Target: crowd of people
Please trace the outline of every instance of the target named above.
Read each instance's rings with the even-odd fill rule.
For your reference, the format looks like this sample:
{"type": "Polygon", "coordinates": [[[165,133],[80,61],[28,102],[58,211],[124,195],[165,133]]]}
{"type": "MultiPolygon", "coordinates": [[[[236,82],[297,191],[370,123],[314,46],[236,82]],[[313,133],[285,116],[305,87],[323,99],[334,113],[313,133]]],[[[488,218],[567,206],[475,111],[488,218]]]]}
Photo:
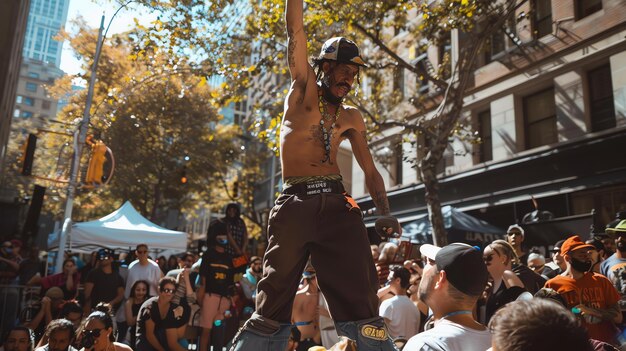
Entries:
{"type": "Polygon", "coordinates": [[[16,239],[5,242],[0,249],[0,295],[2,299],[1,350],[73,350],[78,349],[102,351],[117,350],[187,350],[190,344],[196,344],[195,349],[222,350],[234,335],[241,321],[253,313],[256,285],[261,278],[261,258],[247,254],[247,231],[237,204],[228,204],[224,217],[211,223],[207,237],[207,250],[198,255],[190,252],[177,256],[163,257],[150,257],[151,251],[148,243],[139,244],[132,252],[120,253],[104,248],[94,252],[85,263],[79,256],[67,253],[60,273],[45,275],[45,262],[22,257],[23,243],[16,239]]]}
{"type": "MultiPolygon", "coordinates": [[[[608,228],[606,234],[596,236],[585,242],[578,235],[572,235],[551,245],[550,258],[538,252],[526,251],[524,245],[525,231],[519,224],[508,227],[505,240],[495,240],[480,247],[455,242],[442,248],[427,244],[419,246],[421,259],[402,260],[402,251],[394,240],[371,246],[380,285],[377,295],[379,299],[379,315],[384,318],[388,335],[399,350],[413,351],[420,350],[615,350],[626,345],[622,334],[626,326],[623,316],[626,311],[626,220],[613,228],[608,228]]],[[[330,317],[325,299],[316,282],[314,267],[308,266],[294,301],[291,324],[298,328],[301,338],[300,345],[287,350],[347,350],[355,346],[351,340],[342,340],[332,323],[326,321],[330,317]]]]}
{"type": "MultiPolygon", "coordinates": [[[[385,320],[384,338],[391,338],[398,350],[616,350],[625,342],[622,336],[626,324],[623,317],[626,310],[626,220],[606,230],[607,238],[593,238],[585,242],[576,234],[555,243],[548,258],[537,252],[526,252],[524,246],[524,229],[516,224],[509,227],[504,240],[496,240],[480,247],[455,242],[442,248],[427,244],[419,246],[420,258],[405,260],[394,239],[371,247],[379,282],[379,315],[385,320]]],[[[245,244],[247,233],[236,206],[229,206],[223,219],[212,222],[207,236],[208,249],[200,256],[188,252],[162,261],[150,259],[149,244],[141,244],[121,262],[112,250],[102,249],[94,253],[90,262],[77,262],[76,257],[67,256],[61,273],[44,276],[31,269],[31,277],[23,275],[22,242],[15,240],[5,242],[0,250],[0,273],[4,298],[11,295],[11,282],[40,288],[41,294],[22,307],[16,300],[14,308],[22,309],[4,330],[2,349],[7,351],[20,350],[117,350],[221,350],[228,346],[243,323],[254,311],[257,285],[263,274],[262,258],[253,256],[243,265],[236,264],[241,255],[248,257],[245,244]]],[[[287,350],[352,350],[356,344],[337,331],[325,297],[317,282],[315,267],[309,261],[294,299],[287,350]]]]}
{"type": "MultiPolygon", "coordinates": [[[[391,338],[405,350],[566,350],[615,350],[626,344],[623,337],[626,294],[623,273],[626,269],[626,221],[622,221],[614,228],[607,228],[605,235],[591,238],[585,242],[575,234],[555,243],[551,250],[552,257],[547,258],[537,252],[524,251],[524,229],[517,225],[510,226],[505,240],[495,240],[482,248],[456,243],[440,248],[429,245],[421,245],[423,265],[408,261],[402,266],[390,266],[387,286],[379,289],[380,315],[385,317],[391,338]],[[416,331],[414,322],[403,323],[417,319],[419,327],[416,331]],[[414,309],[406,300],[413,302],[414,309]],[[397,285],[401,286],[399,295],[397,285]]],[[[379,274],[384,274],[386,262],[377,263],[379,274]]]]}
{"type": "MultiPolygon", "coordinates": [[[[371,252],[378,275],[379,314],[385,321],[385,334],[377,337],[390,337],[399,350],[615,350],[624,344],[626,301],[626,220],[607,230],[608,239],[593,238],[585,242],[575,235],[554,243],[550,258],[524,249],[524,229],[517,225],[509,226],[505,240],[497,240],[479,247],[455,242],[442,248],[427,244],[419,246],[421,259],[404,260],[394,240],[371,246],[371,252]]],[[[237,264],[241,255],[247,256],[246,243],[247,234],[236,205],[227,208],[224,218],[211,223],[207,237],[208,248],[200,257],[190,252],[162,261],[150,259],[148,244],[141,244],[123,261],[116,260],[114,251],[102,249],[93,254],[90,262],[78,264],[74,256],[63,261],[63,272],[46,276],[35,274],[20,277],[23,267],[19,254],[22,244],[19,240],[5,242],[0,251],[0,276],[6,282],[20,282],[41,288],[41,298],[23,308],[3,336],[3,350],[108,350],[221,350],[229,345],[241,325],[254,312],[257,286],[263,274],[262,258],[253,256],[243,265],[237,264]]],[[[304,271],[291,310],[291,331],[286,350],[354,350],[356,343],[337,332],[325,297],[317,283],[315,268],[309,261],[304,271]]]]}

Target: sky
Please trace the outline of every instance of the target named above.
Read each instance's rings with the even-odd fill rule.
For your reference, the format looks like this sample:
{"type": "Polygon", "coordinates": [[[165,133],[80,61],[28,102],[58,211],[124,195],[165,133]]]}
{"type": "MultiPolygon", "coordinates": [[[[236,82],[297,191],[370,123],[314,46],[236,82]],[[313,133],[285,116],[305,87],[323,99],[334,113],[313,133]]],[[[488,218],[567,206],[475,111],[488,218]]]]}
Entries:
{"type": "MultiPolygon", "coordinates": [[[[72,25],[71,21],[79,17],[83,17],[91,27],[98,28],[100,23],[103,12],[105,16],[105,30],[115,11],[120,7],[111,0],[71,0],[69,5],[68,18],[66,29],[69,33],[75,33],[77,29],[76,26],[72,25]]],[[[136,5],[131,3],[126,8],[121,10],[114,18],[107,36],[109,37],[114,34],[123,32],[134,26],[134,18],[138,18],[141,24],[147,24],[156,19],[157,15],[148,13],[145,9],[141,9],[136,5]]],[[[80,73],[82,63],[74,57],[73,51],[67,41],[63,46],[60,68],[66,73],[74,75],[80,73]]]]}

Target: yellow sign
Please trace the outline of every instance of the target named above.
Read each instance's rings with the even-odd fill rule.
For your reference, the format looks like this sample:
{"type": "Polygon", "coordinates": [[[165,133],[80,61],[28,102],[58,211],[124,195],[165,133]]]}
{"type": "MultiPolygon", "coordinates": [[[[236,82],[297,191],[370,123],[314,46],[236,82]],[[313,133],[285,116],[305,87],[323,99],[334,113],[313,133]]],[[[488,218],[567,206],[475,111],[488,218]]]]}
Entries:
{"type": "Polygon", "coordinates": [[[361,334],[366,337],[377,340],[385,340],[388,338],[386,330],[384,327],[378,327],[371,325],[365,325],[361,327],[361,334]]]}

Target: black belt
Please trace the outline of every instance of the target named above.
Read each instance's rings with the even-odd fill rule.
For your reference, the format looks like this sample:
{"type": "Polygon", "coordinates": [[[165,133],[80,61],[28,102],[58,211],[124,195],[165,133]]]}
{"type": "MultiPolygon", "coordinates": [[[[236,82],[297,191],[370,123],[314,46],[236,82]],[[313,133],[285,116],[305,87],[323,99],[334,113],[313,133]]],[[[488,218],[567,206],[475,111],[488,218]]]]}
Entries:
{"type": "Polygon", "coordinates": [[[343,194],[345,190],[342,183],[340,181],[332,180],[316,180],[290,185],[283,189],[283,193],[288,194],[311,195],[330,193],[343,194]]]}

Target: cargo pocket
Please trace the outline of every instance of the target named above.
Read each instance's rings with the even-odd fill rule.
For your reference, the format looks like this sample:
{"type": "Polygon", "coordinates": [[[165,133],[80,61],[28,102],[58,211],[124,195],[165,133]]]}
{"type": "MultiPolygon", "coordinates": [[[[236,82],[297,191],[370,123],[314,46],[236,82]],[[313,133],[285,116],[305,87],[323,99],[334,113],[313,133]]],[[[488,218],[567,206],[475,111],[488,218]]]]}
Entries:
{"type": "Polygon", "coordinates": [[[276,199],[275,204],[270,211],[268,218],[268,225],[271,225],[277,221],[280,216],[280,210],[288,201],[294,197],[294,194],[282,194],[276,199]]]}

